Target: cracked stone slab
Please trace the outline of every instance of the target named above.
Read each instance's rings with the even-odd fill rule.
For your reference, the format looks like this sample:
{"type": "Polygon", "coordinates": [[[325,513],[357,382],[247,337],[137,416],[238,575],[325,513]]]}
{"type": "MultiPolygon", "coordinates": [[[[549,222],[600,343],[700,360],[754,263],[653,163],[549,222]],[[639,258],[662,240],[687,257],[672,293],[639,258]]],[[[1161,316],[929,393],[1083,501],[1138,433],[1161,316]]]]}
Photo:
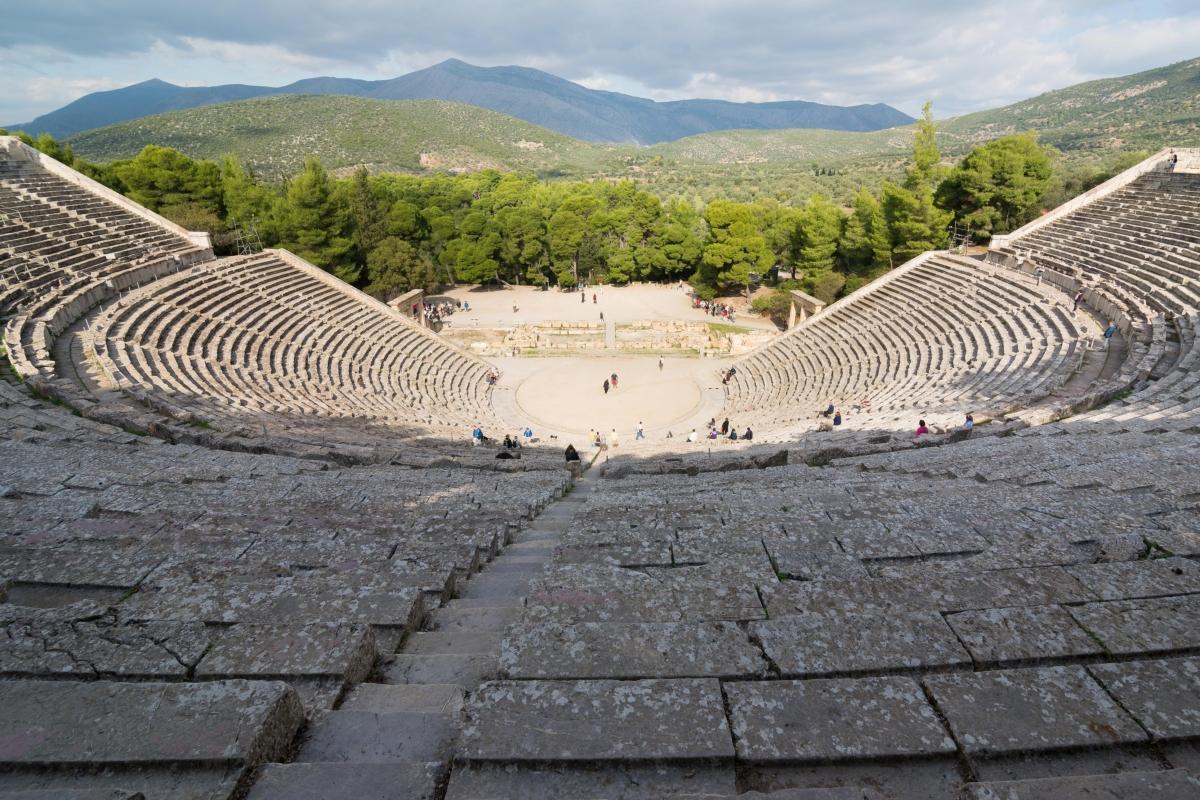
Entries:
{"type": "Polygon", "coordinates": [[[0,674],[23,677],[76,675],[89,678],[108,676],[142,679],[185,678],[203,655],[210,642],[209,633],[200,623],[154,622],[119,625],[106,616],[96,620],[60,620],[29,614],[10,620],[0,619],[0,629],[8,636],[5,646],[0,649],[0,674]]]}
{"type": "Polygon", "coordinates": [[[806,543],[800,543],[788,540],[767,540],[765,544],[777,573],[782,577],[791,580],[804,581],[830,579],[865,579],[869,577],[868,571],[859,558],[840,551],[835,544],[827,543],[813,547],[806,543]]]}
{"type": "Polygon", "coordinates": [[[760,619],[765,616],[753,581],[741,576],[721,581],[703,567],[682,567],[651,572],[629,569],[565,565],[548,568],[531,586],[526,601],[525,620],[569,624],[584,622],[685,622],[760,619]]]}
{"type": "Polygon", "coordinates": [[[445,800],[498,800],[502,798],[520,798],[524,800],[562,800],[566,798],[603,798],[607,800],[661,800],[672,796],[701,798],[734,796],[738,792],[733,767],[659,765],[604,765],[600,766],[495,764],[479,763],[454,766],[445,800]]]}
{"type": "Polygon", "coordinates": [[[957,611],[1012,606],[1037,605],[1087,601],[1094,597],[1061,567],[1038,567],[987,571],[978,573],[949,572],[867,580],[828,580],[805,582],[786,581],[772,586],[761,586],[770,618],[831,610],[861,613],[907,611],[957,611]]]}
{"type": "Polygon", "coordinates": [[[1146,734],[1104,691],[1083,668],[1071,666],[929,676],[924,681],[967,754],[983,758],[1033,752],[1079,748],[1139,744],[1147,741],[1146,734]]]}
{"type": "Polygon", "coordinates": [[[969,784],[965,790],[964,800],[1149,800],[1192,800],[1200,795],[1200,784],[1184,769],[1157,772],[1130,772],[1105,775],[1088,775],[1012,781],[1001,781],[969,784]]]}
{"type": "Polygon", "coordinates": [[[0,681],[0,728],[11,734],[0,738],[0,765],[29,767],[87,763],[92,764],[159,765],[173,763],[235,763],[249,766],[282,757],[303,720],[303,711],[294,692],[284,683],[233,680],[198,683],[136,683],[45,681],[0,681]]]}
{"type": "Polygon", "coordinates": [[[458,756],[467,761],[639,761],[659,759],[685,760],[733,758],[734,748],[726,721],[720,686],[715,679],[638,680],[634,681],[495,681],[480,686],[467,705],[458,756]]]}
{"type": "Polygon", "coordinates": [[[205,678],[217,676],[240,677],[335,677],[345,681],[358,682],[364,679],[373,666],[376,654],[374,635],[369,625],[312,624],[295,626],[246,624],[241,623],[214,633],[214,644],[196,668],[197,677],[205,678]]]}
{"type": "Polygon", "coordinates": [[[762,676],[767,666],[759,651],[734,622],[710,622],[706,623],[580,623],[572,626],[549,623],[524,623],[512,626],[507,632],[500,648],[500,676],[505,678],[600,679],[711,677],[731,678],[762,676]]]}
{"type": "Polygon", "coordinates": [[[1200,595],[1183,596],[1123,601],[1096,602],[1067,608],[1080,625],[1100,640],[1108,652],[1121,655],[1177,651],[1200,647],[1200,595]]]}
{"type": "Polygon", "coordinates": [[[236,579],[172,583],[159,587],[144,587],[121,605],[122,615],[133,620],[169,619],[223,623],[254,622],[270,624],[285,618],[298,624],[320,622],[351,624],[360,623],[392,628],[415,629],[424,612],[424,594],[418,589],[363,586],[322,580],[264,576],[251,579],[236,579]]]}
{"type": "Polygon", "coordinates": [[[1093,675],[1142,726],[1157,740],[1200,738],[1200,657],[1095,665],[1089,668],[1093,675]]]}
{"type": "Polygon", "coordinates": [[[262,768],[248,796],[247,800],[386,800],[436,800],[438,783],[447,769],[441,762],[404,762],[400,763],[312,763],[270,764],[262,768]]]}
{"type": "Polygon", "coordinates": [[[940,755],[954,752],[954,742],[942,726],[916,680],[904,677],[876,677],[857,679],[821,679],[802,681],[742,682],[725,684],[739,760],[755,763],[811,762],[940,755]]]}
{"type": "Polygon", "coordinates": [[[0,573],[18,582],[36,584],[55,584],[121,588],[126,589],[134,587],[162,561],[161,557],[154,554],[147,554],[143,545],[139,543],[121,545],[105,542],[73,542],[69,546],[38,548],[0,548],[0,573]]]}
{"type": "Polygon", "coordinates": [[[378,713],[373,711],[339,710],[328,714],[310,728],[295,759],[299,763],[340,762],[356,762],[443,761],[449,757],[455,731],[453,722],[446,715],[417,712],[378,713]]]}
{"type": "Polygon", "coordinates": [[[940,615],[931,611],[896,612],[891,614],[856,614],[831,611],[750,623],[750,632],[785,678],[834,676],[866,672],[898,671],[908,669],[938,670],[971,667],[971,659],[940,615]]]}
{"type": "Polygon", "coordinates": [[[945,618],[978,664],[1000,665],[1049,660],[1059,658],[1090,656],[1104,652],[1100,644],[1083,630],[1066,610],[1059,606],[1033,606],[969,611],[949,615],[945,618]]]}
{"type": "Polygon", "coordinates": [[[1200,564],[1185,558],[1174,557],[1158,559],[1082,565],[1068,567],[1069,572],[1101,600],[1133,599],[1193,593],[1200,593],[1200,564]]]}

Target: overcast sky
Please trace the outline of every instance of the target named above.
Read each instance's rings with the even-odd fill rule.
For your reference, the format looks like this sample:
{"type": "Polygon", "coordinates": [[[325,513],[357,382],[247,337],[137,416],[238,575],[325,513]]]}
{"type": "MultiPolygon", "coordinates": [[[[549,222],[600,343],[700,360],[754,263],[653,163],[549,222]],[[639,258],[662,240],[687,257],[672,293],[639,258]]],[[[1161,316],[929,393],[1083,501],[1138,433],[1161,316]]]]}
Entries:
{"type": "Polygon", "coordinates": [[[25,122],[85,94],[157,77],[178,84],[250,83],[279,86],[315,74],[375,79],[392,77],[454,57],[483,66],[517,64],[539,68],[590,86],[659,99],[711,97],[745,101],[804,99],[839,104],[885,102],[914,115],[925,99],[933,99],[938,118],[991,107],[1089,79],[1120,75],[1200,56],[1200,3],[1195,0],[1000,0],[840,0],[593,0],[584,4],[563,0],[421,0],[193,0],[189,2],[125,0],[27,0],[8,6],[0,24],[0,123],[25,122]]]}

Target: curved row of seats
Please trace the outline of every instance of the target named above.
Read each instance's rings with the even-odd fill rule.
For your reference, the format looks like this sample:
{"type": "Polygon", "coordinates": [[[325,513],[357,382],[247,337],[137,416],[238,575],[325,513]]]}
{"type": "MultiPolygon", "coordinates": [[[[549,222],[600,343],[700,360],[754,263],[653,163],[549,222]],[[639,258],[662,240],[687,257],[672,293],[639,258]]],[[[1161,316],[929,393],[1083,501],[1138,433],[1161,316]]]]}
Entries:
{"type": "Polygon", "coordinates": [[[57,377],[70,372],[54,361],[55,341],[83,318],[96,314],[86,339],[107,378],[146,408],[148,418],[134,427],[144,429],[160,413],[193,412],[202,420],[220,416],[266,440],[269,427],[290,432],[290,440],[322,447],[328,442],[376,448],[383,439],[453,430],[459,442],[476,423],[494,430],[501,426],[491,414],[486,365],[285,253],[221,260],[177,231],[44,168],[37,154],[8,137],[0,148],[0,312],[9,359],[23,378],[41,380],[44,391],[85,406],[98,398],[76,382],[57,377]]]}
{"type": "Polygon", "coordinates": [[[1066,291],[1082,290],[1087,301],[1118,322],[1129,343],[1125,358],[1115,375],[1095,387],[1094,399],[1112,402],[1071,417],[1069,424],[1077,429],[1149,431],[1192,428],[1200,417],[1200,353],[1196,343],[1200,306],[1200,173],[1171,171],[1165,160],[1141,165],[1150,171],[1045,224],[1032,224],[1027,232],[1005,241],[990,254],[990,259],[1029,271],[1040,269],[1066,291]]]}
{"type": "Polygon", "coordinates": [[[747,424],[769,431],[802,430],[816,426],[816,412],[832,403],[846,413],[848,427],[888,427],[915,414],[949,416],[964,411],[996,410],[1028,403],[1051,392],[1075,370],[1082,355],[1083,332],[1060,293],[1018,275],[957,256],[935,253],[896,270],[880,283],[836,305],[738,363],[727,389],[727,412],[747,424]]]}
{"type": "Polygon", "coordinates": [[[1183,315],[1200,310],[1200,175],[1151,171],[1119,189],[996,249],[999,252],[1066,275],[1097,291],[1108,295],[1116,304],[1127,309],[1132,319],[1147,321],[1158,314],[1183,315]]]}
{"type": "Polygon", "coordinates": [[[235,257],[196,265],[123,297],[96,317],[91,326],[97,357],[116,378],[161,394],[176,404],[205,415],[220,414],[222,406],[268,413],[364,418],[382,422],[455,427],[459,433],[481,422],[494,426],[497,422],[483,411],[487,408],[487,365],[441,342],[435,335],[407,323],[394,313],[322,281],[270,251],[255,256],[235,257]]]}

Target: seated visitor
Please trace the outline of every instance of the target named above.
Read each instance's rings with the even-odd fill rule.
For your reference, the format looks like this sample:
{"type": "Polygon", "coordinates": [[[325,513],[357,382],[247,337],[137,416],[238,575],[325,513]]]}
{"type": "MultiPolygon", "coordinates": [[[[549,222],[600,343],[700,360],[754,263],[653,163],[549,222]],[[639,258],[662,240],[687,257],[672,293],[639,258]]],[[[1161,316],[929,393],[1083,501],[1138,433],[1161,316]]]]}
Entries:
{"type": "Polygon", "coordinates": [[[965,415],[965,420],[962,427],[964,431],[969,431],[973,430],[974,424],[973,415],[969,413],[965,415]]]}
{"type": "Polygon", "coordinates": [[[745,441],[749,441],[753,439],[753,433],[750,427],[747,427],[741,438],[745,441]]]}
{"type": "Polygon", "coordinates": [[[930,432],[925,420],[921,419],[915,431],[914,437],[919,437],[930,432]]]}

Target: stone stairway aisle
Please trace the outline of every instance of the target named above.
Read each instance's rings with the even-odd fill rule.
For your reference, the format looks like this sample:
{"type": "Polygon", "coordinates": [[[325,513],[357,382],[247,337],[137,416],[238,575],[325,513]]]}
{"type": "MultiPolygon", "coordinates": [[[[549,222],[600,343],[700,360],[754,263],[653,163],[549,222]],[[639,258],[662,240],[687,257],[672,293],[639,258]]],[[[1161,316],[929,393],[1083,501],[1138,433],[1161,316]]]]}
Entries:
{"type": "Polygon", "coordinates": [[[454,750],[460,715],[466,696],[495,675],[504,631],[518,618],[531,583],[549,561],[564,532],[595,487],[595,471],[576,481],[572,492],[552,504],[517,534],[512,543],[467,582],[459,597],[430,612],[422,631],[408,635],[395,655],[385,657],[375,679],[355,686],[338,708],[314,723],[302,740],[291,764],[269,764],[262,770],[247,800],[438,800],[444,794],[454,750]]]}

